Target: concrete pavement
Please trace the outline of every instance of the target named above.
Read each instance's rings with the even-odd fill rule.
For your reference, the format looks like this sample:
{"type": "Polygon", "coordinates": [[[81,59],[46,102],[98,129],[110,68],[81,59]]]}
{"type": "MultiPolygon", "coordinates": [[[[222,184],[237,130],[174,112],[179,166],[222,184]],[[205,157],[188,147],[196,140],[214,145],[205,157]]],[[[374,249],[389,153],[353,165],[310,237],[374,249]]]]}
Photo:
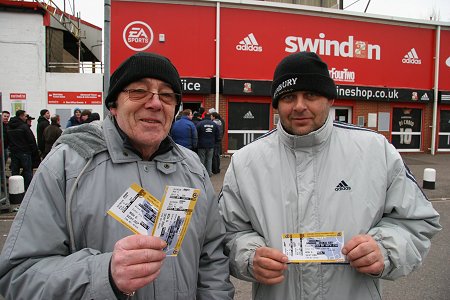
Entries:
{"type": "MultiPolygon", "coordinates": [[[[432,241],[432,246],[429,254],[421,268],[407,277],[398,280],[394,282],[387,281],[383,281],[383,299],[388,300],[407,299],[411,300],[434,299],[449,299],[450,291],[447,276],[450,272],[450,266],[448,262],[450,243],[450,197],[450,154],[441,154],[433,156],[429,154],[404,154],[403,157],[405,162],[415,176],[420,186],[422,186],[423,176],[423,170],[426,168],[434,168],[436,171],[436,189],[423,191],[432,202],[434,207],[441,215],[441,224],[444,228],[432,241]]],[[[235,300],[251,299],[251,284],[234,278],[231,279],[236,288],[235,300]]],[[[15,213],[0,213],[0,241],[2,247],[15,213]]],[[[226,170],[231,160],[230,156],[221,158],[221,173],[212,176],[211,180],[217,193],[219,192],[222,186],[223,178],[226,170]]],[[[3,299],[0,295],[0,300],[3,299]]]]}

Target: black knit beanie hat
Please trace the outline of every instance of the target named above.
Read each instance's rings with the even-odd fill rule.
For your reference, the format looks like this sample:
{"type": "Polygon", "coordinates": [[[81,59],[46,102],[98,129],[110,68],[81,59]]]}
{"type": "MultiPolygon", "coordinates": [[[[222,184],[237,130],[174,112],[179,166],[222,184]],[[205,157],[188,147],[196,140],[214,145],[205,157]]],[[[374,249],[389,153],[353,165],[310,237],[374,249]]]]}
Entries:
{"type": "Polygon", "coordinates": [[[298,52],[285,57],[278,65],[275,70],[271,87],[272,105],[274,108],[278,108],[278,102],[281,97],[286,94],[297,91],[308,91],[315,92],[328,98],[329,99],[337,99],[337,92],[335,84],[332,78],[330,77],[327,64],[323,62],[319,56],[313,52],[298,52]]]}
{"type": "Polygon", "coordinates": [[[178,112],[181,101],[181,81],[178,71],[168,58],[162,56],[154,53],[139,52],[130,57],[119,66],[111,76],[108,94],[105,100],[105,104],[108,109],[113,106],[117,99],[119,93],[129,84],[144,78],[152,78],[161,80],[169,84],[175,93],[180,94],[177,98],[177,104],[175,109],[175,113],[178,112]]]}

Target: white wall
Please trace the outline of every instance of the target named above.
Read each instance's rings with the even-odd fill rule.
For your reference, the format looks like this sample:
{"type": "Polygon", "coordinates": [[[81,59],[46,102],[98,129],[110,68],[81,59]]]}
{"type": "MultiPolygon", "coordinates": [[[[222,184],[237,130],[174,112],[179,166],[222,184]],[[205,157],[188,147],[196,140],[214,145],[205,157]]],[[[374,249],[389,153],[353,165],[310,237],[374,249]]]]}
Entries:
{"type": "MultiPolygon", "coordinates": [[[[103,84],[103,74],[57,73],[46,73],[45,50],[45,35],[46,29],[43,23],[43,14],[35,13],[5,12],[0,10],[0,91],[2,95],[2,110],[9,110],[13,117],[16,110],[13,104],[19,100],[10,100],[10,93],[21,93],[26,94],[26,100],[22,100],[23,108],[32,116],[36,118],[32,123],[32,130],[36,132],[37,119],[41,109],[48,108],[53,115],[58,110],[69,110],[71,115],[75,107],[82,109],[89,109],[100,114],[103,119],[103,105],[88,105],[84,106],[70,105],[48,105],[48,91],[87,92],[102,92],[103,84]]],[[[61,123],[64,127],[66,120],[61,118],[61,123]]]]}
{"type": "Polygon", "coordinates": [[[0,12],[0,92],[2,92],[2,109],[10,111],[13,117],[15,110],[12,105],[16,100],[10,101],[10,93],[22,93],[26,94],[26,100],[22,100],[25,110],[31,115],[35,117],[39,116],[39,111],[46,106],[45,89],[45,28],[43,25],[43,16],[40,14],[28,13],[0,12]]]}

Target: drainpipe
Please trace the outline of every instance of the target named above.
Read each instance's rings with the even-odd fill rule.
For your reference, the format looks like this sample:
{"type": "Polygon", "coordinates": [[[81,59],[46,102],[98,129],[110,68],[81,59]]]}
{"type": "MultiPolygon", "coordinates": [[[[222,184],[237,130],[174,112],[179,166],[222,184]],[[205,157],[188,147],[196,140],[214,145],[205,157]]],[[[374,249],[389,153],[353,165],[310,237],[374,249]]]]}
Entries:
{"type": "Polygon", "coordinates": [[[220,113],[219,108],[219,99],[220,87],[219,82],[220,84],[220,2],[217,2],[216,5],[216,65],[215,86],[215,109],[216,109],[218,113],[220,113]]]}
{"type": "MultiPolygon", "coordinates": [[[[104,3],[104,59],[103,88],[103,99],[105,99],[109,88],[110,72],[110,31],[111,9],[111,0],[105,0],[104,3]]],[[[109,111],[104,104],[103,107],[103,113],[104,119],[109,113],[109,111]]]]}
{"type": "Polygon", "coordinates": [[[437,119],[437,110],[438,110],[437,106],[438,102],[439,74],[440,51],[440,34],[441,28],[439,24],[436,29],[436,36],[435,57],[435,61],[434,84],[434,96],[433,111],[432,126],[431,149],[431,154],[435,156],[436,144],[437,119]]]}

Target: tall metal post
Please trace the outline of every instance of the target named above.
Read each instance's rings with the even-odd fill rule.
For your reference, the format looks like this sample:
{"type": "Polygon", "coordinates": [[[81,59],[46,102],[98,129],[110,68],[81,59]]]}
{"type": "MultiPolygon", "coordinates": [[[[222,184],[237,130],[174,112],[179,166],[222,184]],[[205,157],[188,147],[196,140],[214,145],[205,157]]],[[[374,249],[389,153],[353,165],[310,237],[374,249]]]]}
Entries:
{"type": "Polygon", "coordinates": [[[433,110],[432,125],[431,148],[431,154],[435,156],[436,144],[437,121],[437,109],[438,111],[437,105],[438,101],[439,75],[440,48],[440,34],[441,28],[439,24],[436,28],[436,33],[435,56],[435,62],[434,85],[434,95],[433,110]]]}
{"type": "Polygon", "coordinates": [[[216,4],[216,68],[215,89],[215,108],[218,113],[220,113],[219,102],[220,104],[220,50],[220,2],[219,0],[216,4]]]}
{"type": "MultiPolygon", "coordinates": [[[[111,0],[105,0],[104,3],[104,64],[103,97],[103,101],[104,101],[109,88],[110,72],[110,31],[111,9],[111,0]]],[[[103,111],[105,118],[109,113],[109,111],[104,104],[103,107],[103,111]]]]}

